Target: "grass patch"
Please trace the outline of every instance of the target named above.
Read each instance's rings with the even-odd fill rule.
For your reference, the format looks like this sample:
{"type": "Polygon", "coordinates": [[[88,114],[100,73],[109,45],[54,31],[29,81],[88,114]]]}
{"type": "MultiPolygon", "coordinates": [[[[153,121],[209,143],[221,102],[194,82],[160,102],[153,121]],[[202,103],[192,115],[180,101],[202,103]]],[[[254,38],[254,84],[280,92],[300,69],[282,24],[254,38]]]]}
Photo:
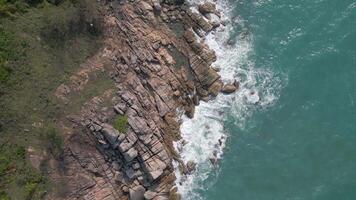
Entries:
{"type": "Polygon", "coordinates": [[[101,22],[100,7],[96,0],[54,0],[50,2],[39,0],[0,0],[0,137],[0,200],[7,199],[43,199],[50,184],[45,172],[37,171],[31,167],[26,156],[27,145],[35,146],[40,151],[45,150],[55,158],[60,158],[63,151],[63,141],[55,127],[55,120],[63,115],[63,108],[56,104],[53,94],[55,89],[62,83],[68,80],[70,74],[78,69],[83,62],[101,47],[101,22]],[[41,123],[41,128],[34,125],[41,123]]]}
{"type": "Polygon", "coordinates": [[[115,119],[114,124],[114,128],[118,130],[121,133],[125,133],[127,132],[128,124],[128,117],[125,115],[120,115],[115,119]]]}
{"type": "Polygon", "coordinates": [[[0,149],[0,199],[35,199],[32,197],[38,197],[45,193],[46,189],[46,178],[40,173],[29,167],[28,167],[26,159],[26,152],[25,147],[11,144],[3,144],[0,149]],[[16,186],[16,194],[12,194],[13,198],[9,198],[11,193],[7,191],[8,187],[5,187],[9,184],[12,184],[16,186]]]}

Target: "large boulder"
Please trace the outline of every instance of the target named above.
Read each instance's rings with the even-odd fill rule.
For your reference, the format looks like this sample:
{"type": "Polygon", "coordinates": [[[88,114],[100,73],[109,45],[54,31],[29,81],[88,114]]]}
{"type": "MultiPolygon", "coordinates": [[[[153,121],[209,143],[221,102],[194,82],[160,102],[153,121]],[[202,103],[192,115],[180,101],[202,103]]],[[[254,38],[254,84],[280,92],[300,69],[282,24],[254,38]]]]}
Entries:
{"type": "Polygon", "coordinates": [[[107,141],[113,146],[117,144],[117,140],[120,134],[115,128],[108,124],[103,124],[102,127],[103,127],[101,131],[101,132],[107,141]]]}
{"type": "Polygon", "coordinates": [[[144,195],[146,190],[143,186],[139,185],[140,186],[136,186],[136,187],[129,190],[130,200],[144,200],[144,195]]]}
{"type": "Polygon", "coordinates": [[[133,159],[137,157],[138,153],[136,149],[132,148],[130,149],[126,152],[123,153],[123,155],[126,161],[129,162],[133,160],[133,159]]]}
{"type": "Polygon", "coordinates": [[[226,94],[230,94],[236,91],[238,88],[236,84],[226,84],[222,87],[221,91],[226,94]]]}
{"type": "Polygon", "coordinates": [[[205,2],[207,3],[200,4],[198,7],[199,12],[205,15],[206,14],[210,13],[214,13],[216,12],[216,8],[215,4],[210,2],[205,2]]]}

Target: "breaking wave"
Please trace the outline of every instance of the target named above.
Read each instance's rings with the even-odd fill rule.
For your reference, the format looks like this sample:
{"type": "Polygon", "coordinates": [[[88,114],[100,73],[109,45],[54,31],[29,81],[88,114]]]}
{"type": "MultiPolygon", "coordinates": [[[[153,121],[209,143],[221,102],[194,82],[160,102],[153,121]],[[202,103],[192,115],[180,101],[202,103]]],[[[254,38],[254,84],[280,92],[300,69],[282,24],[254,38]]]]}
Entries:
{"type": "MultiPolygon", "coordinates": [[[[227,95],[219,94],[214,100],[207,102],[201,101],[199,106],[196,107],[194,118],[192,119],[182,116],[181,134],[182,140],[175,143],[176,150],[180,153],[182,160],[186,163],[189,161],[196,163],[196,171],[190,175],[182,175],[179,171],[177,162],[175,163],[176,169],[176,184],[179,192],[184,200],[192,200],[203,199],[197,191],[203,189],[203,181],[207,179],[211,173],[217,170],[218,166],[218,162],[222,157],[228,134],[224,129],[224,122],[228,115],[233,117],[236,124],[242,129],[245,122],[252,114],[255,110],[267,107],[273,104],[278,97],[279,92],[281,88],[281,79],[276,76],[272,71],[260,67],[256,68],[251,56],[253,53],[253,36],[247,30],[246,21],[239,16],[232,18],[230,14],[233,8],[228,2],[224,0],[214,2],[223,15],[221,20],[229,22],[225,26],[221,26],[216,30],[208,34],[205,39],[205,43],[214,50],[217,56],[217,61],[213,64],[221,70],[219,72],[224,82],[232,82],[236,79],[240,85],[239,89],[235,94],[227,95]],[[232,36],[235,27],[239,27],[240,33],[235,36],[232,36]]],[[[197,4],[205,2],[204,0],[190,0],[193,11],[197,4]]]]}

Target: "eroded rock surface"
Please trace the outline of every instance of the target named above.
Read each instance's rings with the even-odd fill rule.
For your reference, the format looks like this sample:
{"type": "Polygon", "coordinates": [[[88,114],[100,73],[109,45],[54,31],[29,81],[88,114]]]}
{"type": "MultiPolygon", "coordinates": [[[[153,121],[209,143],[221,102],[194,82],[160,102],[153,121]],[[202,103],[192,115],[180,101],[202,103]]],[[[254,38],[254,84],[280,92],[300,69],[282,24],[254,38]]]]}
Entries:
{"type": "MultiPolygon", "coordinates": [[[[65,138],[66,149],[63,158],[61,171],[53,174],[53,180],[67,182],[66,191],[62,196],[52,195],[53,199],[88,199],[92,200],[127,199],[175,199],[179,198],[174,187],[175,177],[172,164],[173,158],[179,161],[179,157],[173,148],[173,141],[179,139],[179,117],[176,112],[177,109],[183,110],[189,117],[194,117],[194,108],[202,98],[206,100],[218,94],[222,90],[233,91],[222,83],[218,74],[210,65],[216,60],[215,53],[202,43],[197,41],[196,37],[205,35],[216,27],[212,21],[198,13],[192,12],[180,1],[167,1],[163,3],[156,1],[133,0],[125,1],[108,2],[105,17],[105,44],[101,51],[84,65],[89,69],[97,69],[101,65],[101,70],[108,74],[113,81],[112,89],[105,91],[84,104],[78,113],[67,116],[66,121],[62,122],[65,138]],[[128,125],[127,130],[123,133],[115,129],[112,124],[117,115],[123,115],[127,117],[128,125]],[[175,30],[169,25],[173,22],[179,24],[180,30],[175,30]],[[188,60],[187,64],[182,64],[181,60],[188,60]]],[[[66,104],[70,104],[71,93],[82,89],[89,80],[78,85],[71,82],[60,86],[55,93],[66,104]]],[[[215,6],[205,5],[198,9],[205,14],[216,13],[215,6]]],[[[195,170],[195,165],[193,161],[188,165],[190,173],[195,170]]],[[[54,170],[59,169],[54,166],[54,170]]]]}

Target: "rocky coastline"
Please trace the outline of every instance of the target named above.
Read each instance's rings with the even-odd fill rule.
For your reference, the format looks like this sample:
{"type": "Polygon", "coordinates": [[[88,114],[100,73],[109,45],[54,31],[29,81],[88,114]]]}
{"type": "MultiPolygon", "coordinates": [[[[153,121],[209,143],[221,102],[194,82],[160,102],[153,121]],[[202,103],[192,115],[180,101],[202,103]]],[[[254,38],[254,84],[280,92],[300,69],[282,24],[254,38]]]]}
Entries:
{"type": "Polygon", "coordinates": [[[50,162],[52,180],[58,183],[63,183],[63,191],[58,194],[50,194],[48,199],[88,199],[92,200],[129,199],[135,200],[146,199],[150,200],[181,199],[176,189],[173,161],[178,162],[182,173],[187,174],[192,173],[195,168],[194,161],[184,162],[180,160],[179,153],[173,148],[173,142],[180,139],[180,117],[183,113],[190,118],[194,117],[194,108],[201,101],[209,101],[221,92],[228,94],[238,90],[238,82],[223,84],[218,73],[218,68],[212,65],[216,58],[215,54],[204,42],[204,36],[218,27],[224,25],[219,12],[213,3],[206,3],[199,5],[197,11],[192,11],[186,2],[178,0],[128,0],[103,2],[107,9],[103,15],[105,23],[102,29],[106,39],[101,50],[80,67],[79,71],[71,77],[69,82],[61,85],[57,88],[55,95],[63,105],[70,105],[73,98],[89,85],[91,76],[99,72],[108,74],[113,81],[113,87],[86,102],[77,113],[68,115],[57,122],[61,128],[64,136],[65,150],[61,159],[50,162]],[[113,123],[117,116],[125,116],[128,124],[126,132],[121,132],[114,128],[113,123]]]}

